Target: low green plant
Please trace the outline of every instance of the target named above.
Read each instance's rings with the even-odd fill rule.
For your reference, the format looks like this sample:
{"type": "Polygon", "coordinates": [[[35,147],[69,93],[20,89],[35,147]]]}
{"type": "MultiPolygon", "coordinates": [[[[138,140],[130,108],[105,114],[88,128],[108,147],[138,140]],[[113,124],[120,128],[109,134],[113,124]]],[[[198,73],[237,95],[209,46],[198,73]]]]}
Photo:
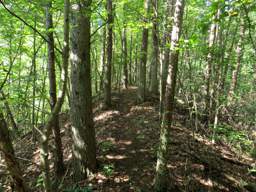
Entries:
{"type": "Polygon", "coordinates": [[[141,133],[137,135],[136,138],[137,139],[141,140],[144,139],[145,139],[145,135],[142,133],[141,133]]]}
{"type": "Polygon", "coordinates": [[[111,176],[113,174],[114,170],[114,165],[112,164],[107,164],[109,165],[104,165],[103,167],[103,171],[104,175],[109,176],[111,176]]]}
{"type": "Polygon", "coordinates": [[[106,141],[101,142],[99,145],[100,150],[104,152],[108,151],[113,148],[113,143],[110,141],[106,140],[106,141]]]}
{"type": "Polygon", "coordinates": [[[43,187],[44,183],[43,175],[41,174],[40,174],[37,179],[36,182],[36,187],[43,187]]]}
{"type": "Polygon", "coordinates": [[[223,140],[231,145],[236,148],[249,153],[252,149],[253,145],[253,142],[249,139],[245,131],[241,131],[237,130],[230,126],[226,125],[219,125],[213,130],[214,132],[213,138],[216,142],[217,141],[223,140]]]}
{"type": "Polygon", "coordinates": [[[74,186],[73,186],[69,188],[64,190],[64,192],[92,192],[93,190],[91,186],[81,187],[80,187],[76,185],[74,186]]]}

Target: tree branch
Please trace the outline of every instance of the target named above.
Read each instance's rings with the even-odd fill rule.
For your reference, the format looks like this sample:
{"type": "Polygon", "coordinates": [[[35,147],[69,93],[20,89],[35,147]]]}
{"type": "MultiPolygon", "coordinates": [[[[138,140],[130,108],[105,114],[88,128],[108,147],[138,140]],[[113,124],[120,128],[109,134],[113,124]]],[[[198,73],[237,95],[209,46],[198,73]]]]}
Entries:
{"type": "Polygon", "coordinates": [[[108,22],[105,22],[105,23],[98,27],[91,35],[92,38],[101,28],[105,26],[108,22]]]}
{"type": "MultiPolygon", "coordinates": [[[[6,6],[3,1],[4,0],[0,0],[0,2],[6,11],[10,14],[15,17],[22,22],[27,26],[37,33],[44,41],[49,42],[47,38],[40,32],[34,27],[27,22],[22,18],[16,14],[6,7],[6,6]]],[[[62,54],[62,50],[61,50],[55,46],[54,48],[60,53],[62,54]]]]}

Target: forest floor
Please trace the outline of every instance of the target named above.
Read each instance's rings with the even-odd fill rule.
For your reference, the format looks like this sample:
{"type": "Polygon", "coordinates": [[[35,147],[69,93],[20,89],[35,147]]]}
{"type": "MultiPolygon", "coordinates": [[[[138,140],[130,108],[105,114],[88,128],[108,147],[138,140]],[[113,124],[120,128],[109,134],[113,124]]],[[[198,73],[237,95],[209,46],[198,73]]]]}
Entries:
{"type": "MultiPolygon", "coordinates": [[[[131,87],[127,90],[122,90],[113,94],[113,109],[104,111],[99,108],[95,107],[95,124],[98,149],[97,151],[99,163],[99,171],[92,177],[78,184],[82,186],[91,186],[92,191],[105,192],[132,192],[138,191],[151,192],[155,170],[157,145],[159,140],[159,109],[158,102],[153,100],[140,104],[136,104],[136,88],[131,87]]],[[[242,186],[247,182],[255,182],[256,178],[248,174],[248,169],[250,165],[254,163],[252,159],[243,154],[238,154],[226,144],[222,143],[215,144],[205,137],[198,133],[193,133],[193,129],[186,127],[184,123],[185,115],[176,110],[175,115],[175,123],[171,131],[171,139],[170,156],[168,166],[170,173],[170,191],[176,192],[183,191],[205,192],[209,191],[234,192],[246,191],[242,186]]],[[[31,144],[32,139],[29,134],[15,144],[16,153],[19,158],[25,173],[26,178],[33,186],[38,185],[40,188],[39,163],[39,150],[37,144],[31,144]]],[[[65,176],[61,180],[63,188],[67,189],[72,187],[71,174],[72,174],[71,163],[71,154],[70,123],[68,119],[68,115],[63,114],[61,119],[65,162],[67,169],[65,176]]],[[[65,191],[62,188],[58,191],[65,191]]]]}

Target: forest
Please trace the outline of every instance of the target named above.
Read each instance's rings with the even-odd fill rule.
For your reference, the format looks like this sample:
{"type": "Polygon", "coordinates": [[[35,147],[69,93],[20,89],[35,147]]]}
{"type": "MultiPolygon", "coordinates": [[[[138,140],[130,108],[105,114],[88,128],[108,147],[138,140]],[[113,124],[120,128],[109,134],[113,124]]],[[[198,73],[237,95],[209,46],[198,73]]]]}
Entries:
{"type": "Polygon", "coordinates": [[[0,0],[0,192],[183,192],[256,192],[256,0],[0,0]]]}

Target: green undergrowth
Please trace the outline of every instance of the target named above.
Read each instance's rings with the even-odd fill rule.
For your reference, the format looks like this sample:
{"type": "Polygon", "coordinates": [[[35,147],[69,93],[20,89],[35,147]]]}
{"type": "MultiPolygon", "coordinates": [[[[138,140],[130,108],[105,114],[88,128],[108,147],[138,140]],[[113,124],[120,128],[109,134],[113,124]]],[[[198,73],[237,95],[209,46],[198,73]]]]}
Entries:
{"type": "Polygon", "coordinates": [[[75,185],[76,186],[73,186],[64,190],[64,192],[92,192],[93,191],[92,187],[88,186],[84,187],[80,187],[75,185]]]}
{"type": "Polygon", "coordinates": [[[244,131],[237,130],[234,128],[228,125],[222,124],[213,129],[213,133],[211,137],[212,137],[211,139],[217,142],[219,141],[223,141],[226,143],[230,146],[234,148],[239,152],[241,152],[252,153],[253,149],[253,142],[249,139],[248,135],[249,134],[244,131]]]}
{"type": "Polygon", "coordinates": [[[101,141],[103,142],[99,143],[99,147],[102,152],[104,152],[108,151],[112,149],[114,145],[111,141],[105,140],[107,141],[101,141]]]}
{"type": "Polygon", "coordinates": [[[114,171],[114,164],[105,164],[105,166],[104,164],[102,168],[104,175],[108,177],[112,175],[114,171]]]}

